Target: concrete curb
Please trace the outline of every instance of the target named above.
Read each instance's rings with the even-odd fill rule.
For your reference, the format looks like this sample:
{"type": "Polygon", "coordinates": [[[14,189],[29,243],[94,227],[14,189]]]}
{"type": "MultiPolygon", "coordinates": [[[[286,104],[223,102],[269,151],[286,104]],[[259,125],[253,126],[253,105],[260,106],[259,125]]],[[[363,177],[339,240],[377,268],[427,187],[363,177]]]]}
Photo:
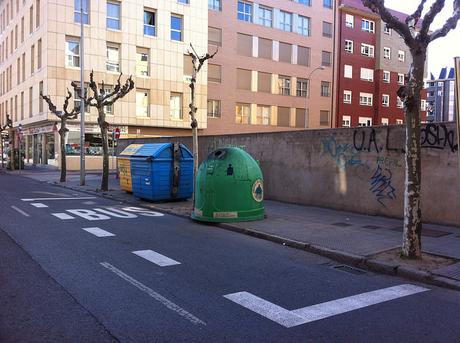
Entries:
{"type": "MultiPolygon", "coordinates": [[[[460,291],[460,281],[444,277],[425,271],[396,264],[366,256],[357,255],[305,242],[301,242],[273,234],[263,232],[249,228],[244,228],[228,223],[209,223],[213,226],[239,233],[266,240],[286,246],[302,250],[332,259],[332,260],[379,273],[397,276],[415,281],[434,285],[440,287],[447,288],[460,291]]],[[[148,206],[136,200],[131,201],[127,199],[117,197],[108,193],[94,191],[52,182],[46,182],[49,184],[85,193],[149,209],[183,218],[190,219],[190,216],[177,212],[172,209],[167,209],[153,205],[148,206]]]]}

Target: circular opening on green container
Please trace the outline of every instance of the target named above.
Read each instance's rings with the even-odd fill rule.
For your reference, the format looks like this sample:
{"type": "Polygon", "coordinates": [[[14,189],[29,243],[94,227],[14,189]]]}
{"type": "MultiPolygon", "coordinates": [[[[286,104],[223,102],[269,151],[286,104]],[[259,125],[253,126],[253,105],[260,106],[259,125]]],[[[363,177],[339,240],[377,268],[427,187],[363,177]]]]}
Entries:
{"type": "Polygon", "coordinates": [[[225,152],[226,151],[220,150],[216,150],[218,151],[214,152],[214,156],[217,158],[222,158],[224,156],[225,152]]]}

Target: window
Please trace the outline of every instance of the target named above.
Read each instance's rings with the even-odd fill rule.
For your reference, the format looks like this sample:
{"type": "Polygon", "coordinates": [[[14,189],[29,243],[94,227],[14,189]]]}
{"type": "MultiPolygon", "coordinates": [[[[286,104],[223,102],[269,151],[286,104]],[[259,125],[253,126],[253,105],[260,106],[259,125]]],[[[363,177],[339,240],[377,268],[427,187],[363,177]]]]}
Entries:
{"type": "Polygon", "coordinates": [[[83,24],[89,24],[89,7],[90,9],[89,2],[91,0],[74,0],[74,22],[79,23],[81,22],[81,17],[83,21],[83,24]]]}
{"type": "Polygon", "coordinates": [[[398,60],[404,62],[405,60],[405,52],[401,50],[398,50],[398,60]]]}
{"type": "Polygon", "coordinates": [[[305,79],[298,78],[296,84],[296,96],[301,97],[307,97],[308,95],[308,81],[309,80],[305,79]]]}
{"type": "Polygon", "coordinates": [[[256,124],[259,125],[270,125],[271,109],[271,107],[270,106],[258,105],[257,108],[256,124]]]}
{"type": "Polygon", "coordinates": [[[349,53],[353,53],[353,41],[351,40],[345,40],[345,51],[349,53]]]}
{"type": "Polygon", "coordinates": [[[369,33],[374,33],[375,29],[375,25],[374,21],[366,20],[367,19],[362,19],[362,31],[371,32],[369,33]]]}
{"type": "Polygon", "coordinates": [[[345,19],[345,25],[346,27],[353,28],[354,26],[354,16],[349,14],[346,14],[345,19]]]}
{"type": "Polygon", "coordinates": [[[189,0],[177,0],[178,3],[187,4],[189,4],[189,0]]]}
{"type": "Polygon", "coordinates": [[[323,21],[323,37],[332,37],[332,23],[326,22],[323,21]]]}
{"type": "Polygon", "coordinates": [[[148,117],[149,115],[149,94],[148,90],[144,90],[138,89],[136,91],[136,116],[143,117],[148,117]]]}
{"type": "Polygon", "coordinates": [[[251,90],[251,86],[252,74],[251,70],[239,69],[237,69],[237,88],[240,89],[247,90],[251,90]]]}
{"type": "Polygon", "coordinates": [[[328,8],[332,8],[332,0],[323,0],[323,7],[328,8]]]}
{"type": "Polygon", "coordinates": [[[258,15],[259,23],[264,26],[268,27],[272,27],[273,25],[273,11],[272,9],[267,7],[259,6],[258,13],[258,15]]]}
{"type": "Polygon", "coordinates": [[[426,100],[421,100],[421,111],[426,111],[426,106],[427,108],[426,104],[426,100]]]}
{"type": "Polygon", "coordinates": [[[287,43],[280,42],[279,45],[279,60],[280,62],[291,63],[292,61],[292,45],[287,43]]]}
{"type": "Polygon", "coordinates": [[[22,90],[21,95],[21,110],[20,114],[21,116],[21,120],[25,119],[24,118],[24,110],[25,104],[24,97],[24,93],[22,90]]]}
{"type": "Polygon", "coordinates": [[[237,34],[237,54],[239,55],[251,57],[253,56],[253,37],[249,35],[238,33],[237,34]]]}
{"type": "Polygon", "coordinates": [[[284,95],[290,95],[291,81],[290,77],[288,76],[279,76],[279,81],[278,79],[279,87],[279,94],[284,95]]]}
{"type": "Polygon", "coordinates": [[[107,17],[106,22],[107,28],[116,30],[120,30],[121,28],[120,22],[121,6],[119,2],[115,2],[107,1],[107,17]]]}
{"type": "Polygon", "coordinates": [[[259,92],[271,93],[271,81],[272,77],[271,73],[258,72],[257,89],[258,93],[259,92]]]}
{"type": "Polygon", "coordinates": [[[66,66],[69,67],[80,67],[80,45],[79,41],[71,39],[67,39],[69,40],[66,40],[66,66]]]}
{"type": "Polygon", "coordinates": [[[217,11],[221,11],[222,9],[221,4],[221,0],[208,0],[208,9],[217,11]]]}
{"type": "Polygon", "coordinates": [[[136,75],[139,76],[149,76],[149,50],[145,49],[138,48],[136,54],[136,75]]]}
{"type": "MultiPolygon", "coordinates": [[[[74,94],[73,93],[74,99],[74,108],[76,108],[80,109],[81,105],[81,101],[80,97],[81,91],[81,84],[78,82],[77,88],[73,90],[74,94]]],[[[84,95],[88,94],[88,83],[84,83],[84,95]]],[[[85,106],[85,113],[89,113],[90,112],[90,108],[89,106],[85,106]]]]}
{"type": "Polygon", "coordinates": [[[388,24],[385,23],[384,26],[384,33],[390,35],[391,35],[391,30],[388,25],[388,24]]]}
{"type": "Polygon", "coordinates": [[[372,118],[368,117],[359,117],[358,124],[358,126],[362,127],[367,126],[372,126],[372,118]]]}
{"type": "Polygon", "coordinates": [[[309,66],[310,64],[310,48],[306,47],[298,46],[297,53],[297,63],[298,65],[309,66]]]}
{"type": "Polygon", "coordinates": [[[331,62],[332,56],[331,52],[326,51],[322,51],[322,64],[320,65],[328,67],[331,66],[331,62]]]}
{"type": "Polygon", "coordinates": [[[330,82],[324,81],[322,81],[321,84],[321,96],[324,97],[329,97],[330,95],[330,82]]]}
{"type": "MultiPolygon", "coordinates": [[[[280,29],[287,32],[292,32],[292,13],[287,12],[283,11],[280,10],[279,15],[279,29],[280,29]]],[[[301,16],[299,16],[299,23],[302,22],[300,19],[301,16]]],[[[299,32],[303,32],[301,31],[299,30],[299,32]]],[[[300,23],[299,26],[300,28],[300,23]]]]}
{"type": "Polygon", "coordinates": [[[20,65],[21,60],[20,62],[20,58],[21,57],[17,58],[17,85],[21,84],[20,83],[20,73],[21,75],[20,71],[20,69],[21,63],[20,65]]]}
{"type": "Polygon", "coordinates": [[[171,119],[179,120],[183,120],[182,105],[182,94],[180,93],[171,93],[170,98],[170,115],[171,119]]]}
{"type": "Polygon", "coordinates": [[[120,63],[119,46],[114,44],[107,44],[106,51],[106,58],[107,56],[106,65],[106,70],[112,72],[120,72],[120,63]]]}
{"type": "Polygon", "coordinates": [[[399,119],[396,119],[396,124],[400,125],[403,124],[403,120],[399,119]]]}
{"type": "Polygon", "coordinates": [[[40,0],[36,0],[36,27],[37,29],[40,25],[40,0]]]}
{"type": "Polygon", "coordinates": [[[329,119],[330,115],[329,111],[324,110],[320,110],[320,126],[328,126],[329,124],[329,119]]]}
{"type": "Polygon", "coordinates": [[[361,55],[369,57],[374,57],[374,47],[375,46],[362,43],[361,46],[361,55]]]}
{"type": "Polygon", "coordinates": [[[156,14],[154,11],[148,10],[144,10],[144,35],[152,36],[156,36],[156,22],[155,24],[156,18],[156,14]]]}
{"type": "MultiPolygon", "coordinates": [[[[113,115],[113,104],[105,106],[104,105],[104,110],[107,115],[113,115]]],[[[113,91],[113,87],[108,85],[104,85],[104,92],[107,94],[111,93],[113,91]]],[[[102,85],[100,85],[100,89],[102,89],[102,85]]]]}
{"type": "Polygon", "coordinates": [[[17,49],[18,45],[18,25],[15,26],[14,44],[14,48],[17,49]]]}
{"type": "Polygon", "coordinates": [[[371,81],[372,82],[374,78],[374,70],[365,68],[361,68],[360,73],[360,78],[363,80],[367,81],[371,81]]]}
{"type": "Polygon", "coordinates": [[[40,38],[37,43],[37,69],[41,69],[42,65],[42,41],[40,38]]]}
{"type": "Polygon", "coordinates": [[[383,48],[384,54],[384,59],[391,59],[391,49],[387,47],[385,47],[383,48]]]}
{"type": "Polygon", "coordinates": [[[350,104],[351,104],[352,100],[352,91],[348,90],[344,90],[343,95],[343,103],[350,104]]]}
{"type": "Polygon", "coordinates": [[[180,41],[182,41],[182,17],[178,15],[171,15],[171,40],[180,41]]]}
{"type": "Polygon", "coordinates": [[[398,73],[398,84],[403,85],[404,85],[405,81],[404,80],[404,74],[400,73],[398,73]]]}
{"type": "Polygon", "coordinates": [[[208,64],[208,80],[209,82],[213,82],[220,83],[221,81],[221,66],[219,65],[212,64],[208,64]]]}
{"type": "Polygon", "coordinates": [[[297,19],[298,27],[298,33],[304,36],[310,36],[311,28],[311,21],[309,17],[307,17],[299,15],[297,19]]]}
{"type": "Polygon", "coordinates": [[[258,56],[259,58],[263,58],[271,60],[272,58],[272,52],[273,44],[272,40],[261,38],[259,36],[258,41],[258,56]]]}
{"type": "Polygon", "coordinates": [[[308,126],[308,109],[298,108],[296,108],[295,119],[295,127],[298,128],[307,128],[308,126]]]}
{"type": "Polygon", "coordinates": [[[366,93],[360,92],[360,105],[367,106],[372,106],[373,102],[373,94],[369,93],[366,93]]]}
{"type": "Polygon", "coordinates": [[[32,118],[33,114],[33,87],[30,87],[29,90],[29,118],[32,118]]]}
{"type": "Polygon", "coordinates": [[[210,27],[208,27],[208,43],[211,45],[218,46],[222,46],[222,29],[218,28],[210,27]]]}
{"type": "Polygon", "coordinates": [[[35,47],[33,44],[31,47],[31,60],[30,58],[31,64],[31,73],[32,75],[35,71],[35,47]]]}
{"type": "Polygon", "coordinates": [[[24,41],[24,27],[25,23],[24,21],[24,17],[22,17],[21,20],[21,43],[25,42],[24,41]]]}
{"type": "Polygon", "coordinates": [[[253,4],[242,1],[238,1],[237,14],[237,19],[240,20],[250,22],[252,22],[252,5],[253,4]]]}
{"type": "Polygon", "coordinates": [[[398,95],[397,100],[397,107],[399,108],[403,108],[403,104],[404,106],[403,102],[399,97],[398,95]]]}
{"type": "Polygon", "coordinates": [[[306,5],[307,6],[311,6],[311,0],[293,0],[296,2],[300,4],[306,5]]]}
{"type": "Polygon", "coordinates": [[[382,94],[382,106],[387,107],[389,106],[390,98],[390,96],[386,94],[382,94]]]}
{"type": "Polygon", "coordinates": [[[344,77],[347,78],[352,78],[353,70],[352,65],[344,65],[344,77]]]}
{"type": "Polygon", "coordinates": [[[31,6],[29,10],[29,33],[32,34],[33,30],[33,17],[34,19],[33,10],[33,6],[31,6]]]}
{"type": "Polygon", "coordinates": [[[342,127],[351,127],[351,116],[344,115],[343,117],[342,115],[342,127]]]}
{"type": "Polygon", "coordinates": [[[44,105],[43,98],[39,95],[43,93],[43,81],[40,81],[39,84],[39,91],[38,95],[39,101],[39,113],[43,113],[44,111],[44,105]]]}
{"type": "Polygon", "coordinates": [[[383,82],[388,83],[390,82],[390,75],[391,75],[389,71],[383,71],[383,82]]]}
{"type": "Polygon", "coordinates": [[[290,127],[290,108],[288,107],[280,107],[280,105],[277,109],[277,126],[282,127],[290,127]]]}
{"type": "Polygon", "coordinates": [[[219,100],[208,100],[207,103],[207,116],[211,118],[220,118],[221,116],[221,101],[219,100]]]}
{"type": "Polygon", "coordinates": [[[389,119],[387,118],[381,118],[381,124],[384,125],[388,125],[389,123],[389,119]]]}
{"type": "Polygon", "coordinates": [[[236,123],[241,124],[249,124],[251,111],[250,104],[246,104],[238,103],[236,104],[235,113],[235,119],[236,123]]]}
{"type": "Polygon", "coordinates": [[[25,82],[25,53],[23,53],[22,56],[22,82],[25,82]]]}

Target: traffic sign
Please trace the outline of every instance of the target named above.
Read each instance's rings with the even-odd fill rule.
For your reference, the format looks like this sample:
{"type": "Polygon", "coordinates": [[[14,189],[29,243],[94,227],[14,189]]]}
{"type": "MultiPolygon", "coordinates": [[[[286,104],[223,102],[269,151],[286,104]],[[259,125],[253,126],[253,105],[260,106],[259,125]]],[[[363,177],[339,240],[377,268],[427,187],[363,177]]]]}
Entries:
{"type": "Polygon", "coordinates": [[[114,131],[114,136],[116,140],[117,138],[117,141],[120,137],[120,131],[119,127],[116,127],[114,131]]]}

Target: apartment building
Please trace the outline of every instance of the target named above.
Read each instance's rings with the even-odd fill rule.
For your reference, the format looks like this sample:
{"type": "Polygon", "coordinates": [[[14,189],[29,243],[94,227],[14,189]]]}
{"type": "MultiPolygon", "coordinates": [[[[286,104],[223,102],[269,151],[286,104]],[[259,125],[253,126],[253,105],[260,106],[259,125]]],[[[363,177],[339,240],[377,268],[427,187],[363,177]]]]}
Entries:
{"type": "Polygon", "coordinates": [[[333,35],[334,31],[333,24],[335,0],[208,0],[209,10],[209,27],[208,40],[210,53],[219,48],[219,53],[209,62],[208,83],[208,126],[203,134],[220,134],[273,131],[313,128],[328,128],[333,124],[332,115],[333,35]]]}
{"type": "MultiPolygon", "coordinates": [[[[125,0],[0,0],[0,123],[4,123],[8,114],[16,129],[21,123],[23,130],[23,143],[27,159],[39,163],[53,163],[58,149],[56,127],[57,117],[50,113],[45,103],[38,95],[42,92],[49,95],[57,106],[61,109],[71,81],[80,81],[80,20],[84,22],[84,50],[85,88],[89,79],[90,70],[94,70],[96,80],[105,84],[106,89],[113,89],[119,74],[123,72],[122,82],[127,75],[132,75],[136,87],[125,97],[106,110],[108,114],[107,119],[111,126],[120,127],[122,137],[139,137],[169,135],[185,135],[190,133],[190,122],[188,112],[191,60],[186,55],[191,42],[199,53],[207,52],[208,16],[208,6],[205,1],[185,0],[165,0],[149,1],[125,0]]],[[[86,143],[85,149],[88,156],[100,154],[101,139],[98,133],[96,110],[92,108],[87,110],[85,123],[86,143]]],[[[199,128],[206,128],[207,70],[206,65],[198,76],[196,91],[199,128]]],[[[66,142],[69,155],[79,155],[80,125],[78,120],[70,123],[66,142]]],[[[12,139],[17,142],[17,128],[12,139]]],[[[73,99],[78,107],[79,100],[73,99]]]]}
{"type": "MultiPolygon", "coordinates": [[[[412,62],[411,55],[402,38],[385,24],[381,19],[362,4],[361,0],[341,0],[338,9],[337,36],[338,51],[337,88],[337,127],[351,127],[377,125],[400,124],[404,123],[403,103],[397,95],[397,91],[405,82],[405,76],[412,62]]],[[[424,93],[422,103],[422,121],[425,121],[426,113],[426,93],[424,93]]],[[[393,15],[404,21],[407,15],[396,11],[392,11],[393,15]]]]}
{"type": "Polygon", "coordinates": [[[438,79],[431,74],[430,80],[426,82],[428,83],[427,94],[427,101],[428,109],[427,122],[437,122],[456,121],[457,115],[456,107],[455,78],[455,69],[445,67],[441,69],[438,79]]]}

